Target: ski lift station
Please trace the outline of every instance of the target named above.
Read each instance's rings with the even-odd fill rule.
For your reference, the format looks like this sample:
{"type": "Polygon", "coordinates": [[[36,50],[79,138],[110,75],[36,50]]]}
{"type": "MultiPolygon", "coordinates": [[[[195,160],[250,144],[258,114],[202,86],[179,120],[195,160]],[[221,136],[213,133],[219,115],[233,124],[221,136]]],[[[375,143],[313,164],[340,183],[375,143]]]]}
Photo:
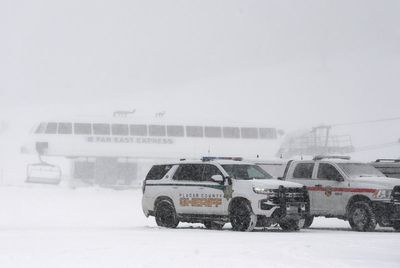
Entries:
{"type": "Polygon", "coordinates": [[[39,162],[28,166],[27,177],[29,182],[40,182],[59,183],[62,174],[74,180],[97,185],[132,185],[140,182],[154,162],[169,160],[199,158],[203,156],[240,156],[246,158],[273,158],[279,148],[281,138],[276,128],[268,126],[262,126],[227,124],[210,124],[206,125],[197,123],[166,122],[160,117],[155,118],[151,121],[139,120],[133,117],[117,116],[119,117],[101,118],[58,119],[40,122],[33,128],[30,139],[21,149],[22,153],[39,156],[39,162]],[[55,164],[61,158],[67,161],[67,166],[62,169],[55,164]]]}

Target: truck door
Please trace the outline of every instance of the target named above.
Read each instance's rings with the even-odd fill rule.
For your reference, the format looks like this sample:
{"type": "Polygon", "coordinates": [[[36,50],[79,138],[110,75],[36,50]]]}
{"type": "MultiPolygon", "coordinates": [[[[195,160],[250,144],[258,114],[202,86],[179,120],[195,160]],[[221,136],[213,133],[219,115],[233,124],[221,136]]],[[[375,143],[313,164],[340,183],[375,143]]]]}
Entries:
{"type": "Polygon", "coordinates": [[[319,163],[314,186],[309,186],[309,191],[313,197],[314,201],[312,207],[314,209],[318,211],[319,215],[341,215],[343,210],[344,205],[342,201],[343,199],[343,189],[346,188],[343,177],[336,167],[329,163],[319,163]]]}
{"type": "Polygon", "coordinates": [[[311,215],[315,211],[314,207],[318,202],[318,196],[315,196],[313,191],[310,191],[310,188],[315,186],[315,181],[313,178],[314,169],[315,163],[311,161],[309,162],[304,162],[294,163],[294,169],[288,171],[288,179],[291,181],[299,183],[305,185],[309,191],[310,205],[311,215]]]}

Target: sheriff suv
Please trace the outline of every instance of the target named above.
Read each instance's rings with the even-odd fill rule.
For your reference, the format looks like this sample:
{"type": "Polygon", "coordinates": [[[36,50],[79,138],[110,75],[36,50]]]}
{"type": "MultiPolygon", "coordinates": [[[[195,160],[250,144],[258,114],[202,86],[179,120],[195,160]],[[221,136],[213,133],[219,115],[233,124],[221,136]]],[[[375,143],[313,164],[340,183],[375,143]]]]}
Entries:
{"type": "Polygon", "coordinates": [[[330,156],[317,156],[313,160],[289,161],[283,176],[285,180],[304,184],[308,188],[310,199],[310,216],[306,217],[305,224],[306,229],[312,224],[313,218],[315,216],[333,217],[348,220],[352,229],[358,231],[371,231],[375,229],[378,222],[380,226],[389,227],[393,227],[395,230],[400,231],[400,180],[386,177],[381,172],[369,164],[351,161],[350,157],[330,156]]]}
{"type": "Polygon", "coordinates": [[[278,223],[283,230],[299,230],[299,221],[305,218],[308,208],[308,194],[305,188],[301,184],[276,180],[257,165],[234,160],[207,158],[196,161],[180,161],[175,163],[154,165],[148,173],[143,184],[143,191],[142,208],[146,216],[154,216],[157,224],[164,227],[175,228],[179,222],[202,223],[209,229],[222,229],[225,223],[231,222],[233,230],[240,231],[250,231],[256,227],[265,227],[278,223]]]}

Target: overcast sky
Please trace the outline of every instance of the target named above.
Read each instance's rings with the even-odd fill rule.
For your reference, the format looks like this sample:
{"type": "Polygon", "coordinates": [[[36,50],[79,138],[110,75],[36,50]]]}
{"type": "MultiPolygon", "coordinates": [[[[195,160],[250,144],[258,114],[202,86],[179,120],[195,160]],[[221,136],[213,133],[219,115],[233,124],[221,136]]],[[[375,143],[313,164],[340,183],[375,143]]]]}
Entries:
{"type": "Polygon", "coordinates": [[[0,121],[14,116],[28,118],[46,115],[112,114],[112,110],[137,108],[138,113],[151,115],[165,109],[169,117],[217,118],[222,120],[255,122],[287,128],[294,128],[322,123],[337,123],[400,116],[400,0],[358,1],[299,1],[235,0],[163,1],[47,0],[1,0],[0,8],[0,121]]]}

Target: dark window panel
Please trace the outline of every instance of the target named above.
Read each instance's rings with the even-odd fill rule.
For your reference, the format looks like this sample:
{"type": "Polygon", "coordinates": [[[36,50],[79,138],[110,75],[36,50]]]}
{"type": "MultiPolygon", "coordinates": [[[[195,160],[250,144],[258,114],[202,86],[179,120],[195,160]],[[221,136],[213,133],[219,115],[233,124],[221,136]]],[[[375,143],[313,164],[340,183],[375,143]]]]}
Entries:
{"type": "Polygon", "coordinates": [[[256,128],[241,128],[241,137],[247,139],[257,139],[258,137],[258,129],[256,128]]]}
{"type": "Polygon", "coordinates": [[[97,124],[93,124],[93,134],[96,135],[110,135],[110,126],[109,124],[95,123],[97,124]]]}
{"type": "Polygon", "coordinates": [[[277,133],[275,128],[260,128],[259,131],[259,137],[262,139],[276,139],[277,137],[277,133]]]}
{"type": "Polygon", "coordinates": [[[75,123],[74,126],[74,133],[78,135],[90,135],[92,134],[91,125],[90,123],[75,123]]]}
{"type": "Polygon", "coordinates": [[[222,131],[221,127],[212,127],[208,126],[208,127],[206,126],[204,130],[205,132],[205,137],[214,138],[218,138],[222,137],[222,131]]]}
{"type": "Polygon", "coordinates": [[[53,122],[49,122],[46,127],[45,133],[48,134],[56,134],[57,132],[57,123],[53,122]]]}
{"type": "Polygon", "coordinates": [[[166,136],[166,127],[163,125],[149,125],[149,136],[166,136]]]}
{"type": "Polygon", "coordinates": [[[183,126],[169,125],[171,126],[167,126],[167,135],[170,137],[183,137],[184,135],[184,130],[183,126]]]}
{"type": "Polygon", "coordinates": [[[189,137],[203,137],[203,127],[199,126],[186,126],[186,136],[189,137]]]}
{"type": "Polygon", "coordinates": [[[147,136],[147,125],[130,125],[130,135],[133,136],[147,136]]]}
{"type": "Polygon", "coordinates": [[[58,134],[72,134],[72,123],[60,122],[58,126],[58,134]]]}
{"type": "Polygon", "coordinates": [[[129,130],[128,125],[124,124],[112,124],[112,135],[126,136],[129,135],[129,130]]]}
{"type": "Polygon", "coordinates": [[[36,134],[40,134],[45,132],[47,123],[43,122],[41,122],[35,131],[36,134]]]}
{"type": "Polygon", "coordinates": [[[224,127],[223,130],[223,134],[224,138],[240,138],[240,131],[238,127],[224,127]]]}

